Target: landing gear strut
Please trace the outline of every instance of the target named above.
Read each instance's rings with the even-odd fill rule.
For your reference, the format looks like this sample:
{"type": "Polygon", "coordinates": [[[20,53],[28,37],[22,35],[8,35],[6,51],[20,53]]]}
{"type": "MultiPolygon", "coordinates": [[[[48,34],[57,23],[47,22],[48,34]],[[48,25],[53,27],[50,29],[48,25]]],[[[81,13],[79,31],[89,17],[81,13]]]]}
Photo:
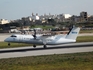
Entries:
{"type": "Polygon", "coordinates": [[[48,46],[45,45],[42,47],[46,48],[48,46]]]}

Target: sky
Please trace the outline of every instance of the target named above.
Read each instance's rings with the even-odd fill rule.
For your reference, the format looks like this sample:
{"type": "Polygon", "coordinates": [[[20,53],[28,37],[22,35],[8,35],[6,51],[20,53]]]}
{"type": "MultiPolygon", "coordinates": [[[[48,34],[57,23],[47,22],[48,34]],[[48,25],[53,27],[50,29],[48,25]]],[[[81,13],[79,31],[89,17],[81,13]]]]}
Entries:
{"type": "Polygon", "coordinates": [[[32,13],[36,14],[37,13],[39,14],[37,15],[49,14],[49,13],[53,15],[58,14],[67,14],[76,15],[80,15],[80,12],[85,11],[89,13],[87,14],[93,15],[93,7],[92,9],[93,5],[93,0],[0,0],[0,19],[5,19],[12,20],[21,19],[22,17],[26,17],[31,16],[32,13]]]}

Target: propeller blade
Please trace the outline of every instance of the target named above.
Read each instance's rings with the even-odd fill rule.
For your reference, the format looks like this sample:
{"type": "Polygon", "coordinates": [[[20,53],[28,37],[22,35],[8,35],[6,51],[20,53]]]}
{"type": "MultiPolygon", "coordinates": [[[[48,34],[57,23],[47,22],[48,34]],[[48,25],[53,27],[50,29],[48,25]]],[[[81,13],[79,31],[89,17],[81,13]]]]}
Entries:
{"type": "Polygon", "coordinates": [[[34,35],[33,36],[35,40],[36,38],[36,30],[34,28],[34,35]]]}

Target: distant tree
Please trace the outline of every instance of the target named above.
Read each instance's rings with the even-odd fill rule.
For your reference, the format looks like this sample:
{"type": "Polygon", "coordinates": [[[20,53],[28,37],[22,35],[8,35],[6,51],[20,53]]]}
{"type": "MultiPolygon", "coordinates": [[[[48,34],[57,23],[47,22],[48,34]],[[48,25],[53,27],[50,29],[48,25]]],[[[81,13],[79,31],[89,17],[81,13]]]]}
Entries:
{"type": "Polygon", "coordinates": [[[21,25],[21,23],[15,22],[11,23],[8,25],[13,26],[20,27],[21,25]]]}
{"type": "Polygon", "coordinates": [[[34,28],[35,26],[35,24],[31,24],[30,28],[34,28]]]}
{"type": "Polygon", "coordinates": [[[55,23],[55,20],[53,19],[48,19],[48,22],[51,23],[55,23]]]}

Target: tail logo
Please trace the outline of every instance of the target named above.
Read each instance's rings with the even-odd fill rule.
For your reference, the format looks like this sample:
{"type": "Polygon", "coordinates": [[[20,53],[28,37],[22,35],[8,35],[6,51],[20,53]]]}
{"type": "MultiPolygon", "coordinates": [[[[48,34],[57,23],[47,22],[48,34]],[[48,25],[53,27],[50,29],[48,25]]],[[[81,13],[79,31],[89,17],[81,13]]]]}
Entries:
{"type": "Polygon", "coordinates": [[[77,32],[72,32],[72,34],[77,34],[77,32]]]}

